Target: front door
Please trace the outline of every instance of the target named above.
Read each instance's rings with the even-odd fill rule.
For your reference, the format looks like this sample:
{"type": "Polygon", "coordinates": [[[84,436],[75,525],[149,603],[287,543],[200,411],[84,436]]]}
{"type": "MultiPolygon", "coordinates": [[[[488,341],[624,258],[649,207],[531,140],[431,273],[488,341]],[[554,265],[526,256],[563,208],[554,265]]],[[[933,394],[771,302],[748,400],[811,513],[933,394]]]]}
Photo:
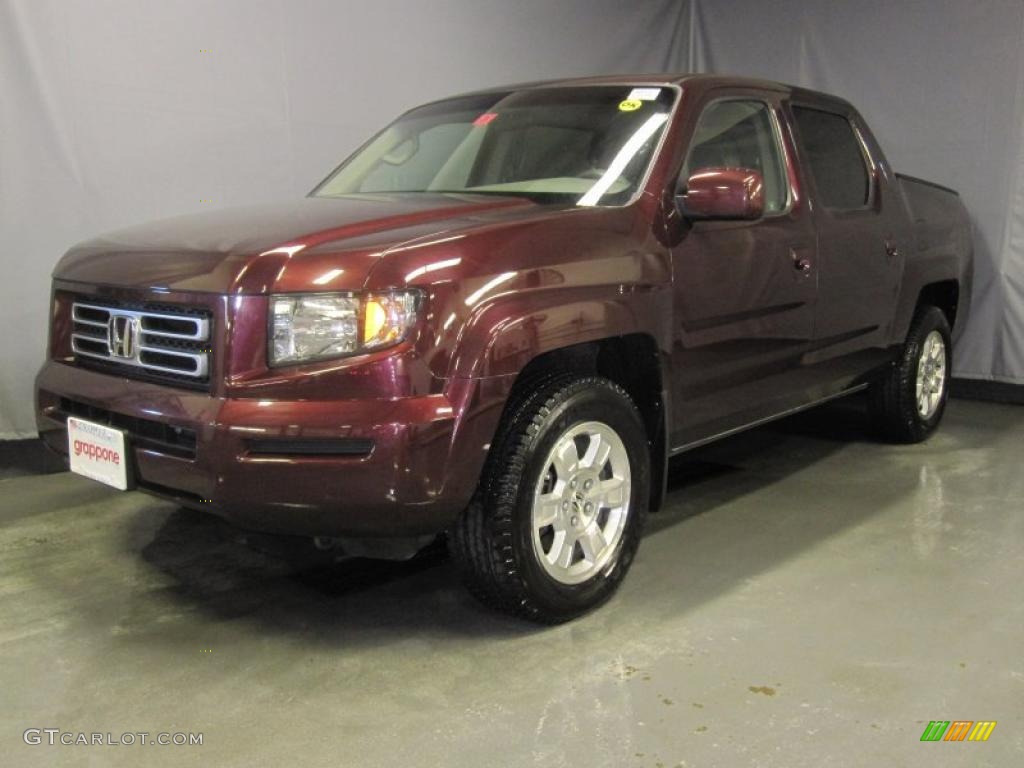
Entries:
{"type": "Polygon", "coordinates": [[[810,215],[797,192],[798,182],[793,163],[791,137],[784,131],[778,104],[760,98],[718,95],[705,106],[696,125],[682,172],[682,179],[705,167],[742,167],[759,171],[764,179],[765,216],[757,221],[693,221],[673,252],[675,323],[673,343],[673,449],[681,449],[800,404],[804,395],[802,358],[812,342],[817,280],[815,234],[810,215]]]}

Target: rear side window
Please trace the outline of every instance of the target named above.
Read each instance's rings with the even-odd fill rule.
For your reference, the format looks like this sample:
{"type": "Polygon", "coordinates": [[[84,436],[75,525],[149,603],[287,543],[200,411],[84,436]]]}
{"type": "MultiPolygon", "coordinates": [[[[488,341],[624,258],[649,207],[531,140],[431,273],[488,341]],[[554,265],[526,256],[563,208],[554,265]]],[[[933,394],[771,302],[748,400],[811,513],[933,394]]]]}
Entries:
{"type": "Polygon", "coordinates": [[[869,175],[862,150],[849,120],[841,115],[803,107],[794,107],[793,112],[802,143],[815,183],[820,200],[825,207],[836,209],[855,209],[865,207],[869,198],[869,175]]]}

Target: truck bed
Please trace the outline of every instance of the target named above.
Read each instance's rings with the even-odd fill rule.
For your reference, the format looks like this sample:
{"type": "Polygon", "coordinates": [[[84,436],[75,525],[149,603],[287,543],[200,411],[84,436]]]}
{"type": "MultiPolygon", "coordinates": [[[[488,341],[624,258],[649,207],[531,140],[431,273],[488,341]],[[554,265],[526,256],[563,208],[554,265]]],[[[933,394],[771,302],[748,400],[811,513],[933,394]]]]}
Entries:
{"type": "Polygon", "coordinates": [[[966,211],[956,191],[929,181],[897,173],[898,186],[908,210],[916,250],[933,252],[937,255],[944,254],[961,254],[970,248],[970,226],[966,211]]]}

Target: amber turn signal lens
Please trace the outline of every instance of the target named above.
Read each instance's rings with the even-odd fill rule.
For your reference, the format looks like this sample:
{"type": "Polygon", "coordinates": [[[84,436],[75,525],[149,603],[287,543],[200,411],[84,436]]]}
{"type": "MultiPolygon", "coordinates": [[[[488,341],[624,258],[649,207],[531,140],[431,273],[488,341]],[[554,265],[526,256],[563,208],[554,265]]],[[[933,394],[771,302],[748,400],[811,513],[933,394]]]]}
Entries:
{"type": "Polygon", "coordinates": [[[364,295],[362,309],[362,331],[361,336],[362,348],[367,351],[396,343],[404,338],[416,319],[419,293],[415,291],[389,291],[364,295]]]}
{"type": "Polygon", "coordinates": [[[363,343],[375,341],[384,329],[387,322],[387,313],[385,309],[379,301],[375,299],[371,299],[366,302],[365,309],[365,317],[363,335],[363,343]]]}

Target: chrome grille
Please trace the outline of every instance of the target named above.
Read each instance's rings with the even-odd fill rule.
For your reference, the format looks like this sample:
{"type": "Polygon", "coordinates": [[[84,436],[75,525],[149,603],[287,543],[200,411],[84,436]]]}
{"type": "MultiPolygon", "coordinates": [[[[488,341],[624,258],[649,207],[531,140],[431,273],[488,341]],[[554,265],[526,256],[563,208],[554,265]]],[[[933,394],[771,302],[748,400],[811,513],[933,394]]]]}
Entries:
{"type": "Polygon", "coordinates": [[[211,326],[209,314],[185,308],[179,312],[174,308],[132,308],[75,301],[72,306],[73,331],[71,337],[72,352],[81,358],[135,369],[140,373],[198,382],[208,380],[210,363],[209,343],[211,326]]]}

